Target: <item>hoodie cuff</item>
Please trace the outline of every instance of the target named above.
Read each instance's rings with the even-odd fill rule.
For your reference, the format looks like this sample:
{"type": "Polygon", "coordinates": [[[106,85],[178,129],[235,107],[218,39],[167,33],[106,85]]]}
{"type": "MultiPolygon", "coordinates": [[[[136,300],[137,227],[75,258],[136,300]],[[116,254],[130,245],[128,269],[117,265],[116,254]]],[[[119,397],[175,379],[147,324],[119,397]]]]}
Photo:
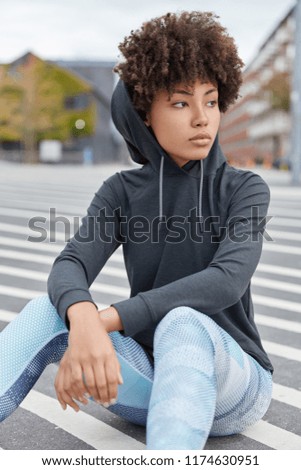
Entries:
{"type": "Polygon", "coordinates": [[[145,302],[140,294],[136,296],[123,301],[111,304],[118,312],[123,326],[124,336],[133,336],[137,333],[148,328],[153,324],[151,312],[148,306],[145,302]]]}
{"type": "Polygon", "coordinates": [[[67,309],[72,305],[76,303],[85,301],[89,301],[94,304],[97,309],[98,309],[98,307],[92,299],[90,293],[84,290],[74,290],[76,291],[71,291],[64,294],[59,301],[57,310],[60,316],[65,323],[68,329],[69,329],[69,321],[67,315],[67,309]]]}

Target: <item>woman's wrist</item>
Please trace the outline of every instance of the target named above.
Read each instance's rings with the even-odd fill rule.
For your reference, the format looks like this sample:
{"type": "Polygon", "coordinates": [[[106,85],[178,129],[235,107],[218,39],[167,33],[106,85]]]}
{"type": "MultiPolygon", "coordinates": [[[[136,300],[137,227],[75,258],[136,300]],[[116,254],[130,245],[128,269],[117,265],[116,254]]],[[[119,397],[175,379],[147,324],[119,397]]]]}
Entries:
{"type": "Polygon", "coordinates": [[[80,323],[83,321],[86,322],[88,317],[91,319],[94,317],[96,320],[98,317],[98,311],[96,307],[92,302],[88,301],[84,301],[82,302],[78,302],[72,305],[67,309],[67,313],[68,319],[70,323],[70,327],[75,324],[80,323]]]}
{"type": "Polygon", "coordinates": [[[78,325],[80,328],[83,324],[87,325],[88,322],[96,320],[97,321],[101,320],[101,324],[107,332],[123,330],[123,326],[117,310],[112,306],[98,311],[95,305],[91,302],[87,301],[83,301],[72,305],[67,309],[67,314],[70,324],[70,330],[78,325]]]}
{"type": "Polygon", "coordinates": [[[117,310],[112,306],[111,306],[107,308],[99,311],[100,318],[107,332],[123,330],[123,326],[119,315],[117,310]]]}

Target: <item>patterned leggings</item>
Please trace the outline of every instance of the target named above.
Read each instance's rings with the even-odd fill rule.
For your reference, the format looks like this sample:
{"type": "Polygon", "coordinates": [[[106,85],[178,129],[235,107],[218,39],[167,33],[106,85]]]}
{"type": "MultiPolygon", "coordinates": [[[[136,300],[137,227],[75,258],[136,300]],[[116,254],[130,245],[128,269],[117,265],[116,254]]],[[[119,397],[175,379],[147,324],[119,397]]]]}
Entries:
{"type": "MultiPolygon", "coordinates": [[[[147,449],[203,449],[208,436],[223,436],[238,433],[262,418],[270,404],[272,389],[271,373],[262,368],[252,357],[245,353],[235,341],[209,317],[189,307],[178,307],[168,312],[156,329],[154,341],[154,368],[143,349],[136,341],[117,332],[109,333],[121,365],[124,384],[119,386],[117,403],[109,407],[112,412],[133,423],[146,425],[147,449]]],[[[41,296],[30,301],[16,318],[0,334],[0,422],[9,416],[20,404],[40,376],[47,364],[59,361],[67,348],[68,332],[63,322],[47,296],[41,296]]]]}

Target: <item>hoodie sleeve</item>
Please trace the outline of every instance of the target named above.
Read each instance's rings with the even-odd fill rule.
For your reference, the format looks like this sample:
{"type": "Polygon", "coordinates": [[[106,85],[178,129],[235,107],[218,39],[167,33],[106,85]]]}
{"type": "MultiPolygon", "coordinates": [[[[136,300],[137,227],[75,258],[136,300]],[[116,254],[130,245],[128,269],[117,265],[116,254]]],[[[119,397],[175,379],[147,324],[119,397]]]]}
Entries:
{"type": "Polygon", "coordinates": [[[189,306],[210,316],[237,303],[246,290],[259,261],[262,249],[263,235],[266,223],[266,218],[270,197],[269,188],[259,175],[247,173],[247,178],[241,176],[230,201],[227,221],[222,239],[218,241],[219,245],[214,257],[206,269],[152,290],[140,293],[134,297],[117,303],[111,304],[117,309],[124,327],[124,334],[130,336],[154,326],[172,309],[179,306],[189,306]]]}
{"type": "Polygon", "coordinates": [[[93,282],[106,262],[120,244],[119,235],[118,203],[113,191],[111,180],[115,177],[113,176],[106,180],[95,195],[90,205],[78,231],[68,242],[66,246],[55,260],[48,279],[48,294],[52,303],[56,308],[59,314],[68,326],[68,321],[66,315],[67,308],[75,303],[82,301],[89,301],[95,304],[89,291],[89,287],[93,282]]]}

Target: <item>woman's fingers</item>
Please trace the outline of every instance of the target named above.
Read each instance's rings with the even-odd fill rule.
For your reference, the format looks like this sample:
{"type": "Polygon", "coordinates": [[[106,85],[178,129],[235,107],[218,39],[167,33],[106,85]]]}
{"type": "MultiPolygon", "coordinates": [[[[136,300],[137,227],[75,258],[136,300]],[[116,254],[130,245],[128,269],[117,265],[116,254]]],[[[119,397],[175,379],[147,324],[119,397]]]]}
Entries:
{"type": "Polygon", "coordinates": [[[112,354],[106,353],[105,357],[100,357],[92,363],[92,367],[86,367],[84,371],[84,381],[89,394],[98,402],[107,406],[112,403],[110,402],[117,399],[117,389],[120,382],[120,373],[119,371],[120,367],[117,359],[114,355],[114,350],[112,354]]]}
{"type": "Polygon", "coordinates": [[[112,404],[116,403],[117,399],[117,392],[118,392],[117,388],[118,384],[118,378],[116,374],[112,373],[112,369],[108,368],[106,370],[107,383],[108,395],[108,404],[112,404]]]}
{"type": "Polygon", "coordinates": [[[65,411],[67,404],[76,411],[79,411],[79,407],[72,397],[70,384],[70,372],[68,372],[68,368],[64,367],[60,367],[55,381],[55,388],[58,400],[65,411]]]}
{"type": "Polygon", "coordinates": [[[107,397],[105,401],[105,405],[112,405],[116,403],[118,394],[118,385],[122,384],[123,382],[120,371],[120,366],[117,358],[110,358],[110,360],[105,362],[104,369],[105,377],[106,381],[107,397]]]}
{"type": "Polygon", "coordinates": [[[55,389],[57,397],[58,400],[64,410],[66,409],[66,404],[62,397],[63,387],[63,377],[61,369],[61,367],[60,367],[57,373],[54,386],[55,386],[55,389]]]}
{"type": "Polygon", "coordinates": [[[85,372],[85,378],[86,386],[93,397],[99,402],[105,406],[108,406],[116,402],[118,390],[118,384],[120,384],[122,379],[119,369],[120,367],[118,361],[114,357],[110,357],[110,359],[103,363],[102,361],[97,361],[94,366],[93,369],[89,369],[89,371],[85,372]]]}
{"type": "Polygon", "coordinates": [[[84,375],[84,381],[87,392],[95,401],[101,403],[101,396],[98,391],[98,387],[96,383],[96,379],[93,367],[91,366],[86,366],[83,373],[84,375]]]}
{"type": "Polygon", "coordinates": [[[99,363],[101,364],[96,364],[93,369],[95,380],[95,385],[99,399],[98,401],[102,404],[106,406],[108,406],[110,400],[108,391],[106,373],[105,368],[103,363],[99,363]]]}
{"type": "Polygon", "coordinates": [[[76,402],[68,393],[64,391],[61,395],[61,399],[63,400],[63,408],[65,411],[67,404],[77,412],[80,410],[79,406],[76,402]]]}
{"type": "Polygon", "coordinates": [[[109,397],[109,402],[110,404],[114,404],[117,400],[118,389],[118,385],[120,384],[122,379],[120,371],[120,366],[118,361],[116,357],[113,365],[111,362],[107,362],[105,366],[106,375],[107,381],[107,385],[109,397]]]}
{"type": "Polygon", "coordinates": [[[120,369],[118,372],[118,382],[121,386],[124,382],[123,381],[123,379],[120,369]]]}
{"type": "Polygon", "coordinates": [[[71,373],[70,388],[68,391],[71,396],[75,399],[79,401],[84,404],[88,404],[88,401],[85,395],[88,391],[85,385],[83,378],[83,373],[81,365],[78,363],[73,363],[71,369],[71,373]]]}

